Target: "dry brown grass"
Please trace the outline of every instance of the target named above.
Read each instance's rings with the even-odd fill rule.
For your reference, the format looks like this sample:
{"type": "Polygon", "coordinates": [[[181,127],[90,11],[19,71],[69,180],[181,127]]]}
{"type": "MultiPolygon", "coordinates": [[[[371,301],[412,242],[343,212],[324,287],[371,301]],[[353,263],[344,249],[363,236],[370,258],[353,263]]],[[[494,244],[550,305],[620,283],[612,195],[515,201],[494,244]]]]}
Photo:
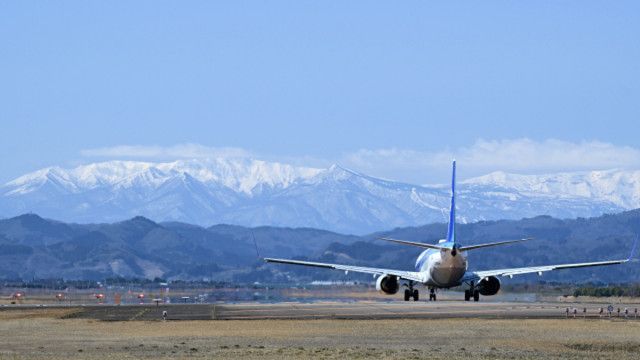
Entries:
{"type": "Polygon", "coordinates": [[[53,308],[46,309],[27,309],[15,311],[16,310],[6,311],[0,311],[0,321],[15,320],[42,319],[49,318],[61,318],[68,315],[73,312],[78,311],[75,309],[53,308]]]}
{"type": "Polygon", "coordinates": [[[637,305],[640,298],[634,297],[602,297],[582,296],[578,297],[570,296],[558,296],[550,298],[551,301],[556,301],[566,303],[574,303],[605,304],[622,304],[637,305]]]}
{"type": "Polygon", "coordinates": [[[512,359],[516,358],[545,359],[565,358],[636,359],[640,346],[640,321],[563,319],[553,320],[491,320],[469,319],[431,320],[282,320],[232,321],[105,322],[79,319],[60,320],[70,309],[49,309],[45,311],[24,310],[0,311],[0,358],[51,359],[81,358],[86,359],[163,358],[223,358],[270,359],[317,358],[335,359],[348,358],[416,359],[421,358],[446,359],[490,358],[512,359]]]}

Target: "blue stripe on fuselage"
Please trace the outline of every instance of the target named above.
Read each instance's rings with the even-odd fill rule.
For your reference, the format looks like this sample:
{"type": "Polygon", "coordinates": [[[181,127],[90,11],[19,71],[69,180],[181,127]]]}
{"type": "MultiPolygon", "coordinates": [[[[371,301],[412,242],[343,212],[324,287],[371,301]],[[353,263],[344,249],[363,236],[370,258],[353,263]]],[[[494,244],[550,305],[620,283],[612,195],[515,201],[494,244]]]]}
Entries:
{"type": "Polygon", "coordinates": [[[427,260],[431,254],[435,253],[436,250],[429,249],[424,251],[423,251],[416,260],[415,269],[419,272],[423,270],[422,268],[427,260]]]}

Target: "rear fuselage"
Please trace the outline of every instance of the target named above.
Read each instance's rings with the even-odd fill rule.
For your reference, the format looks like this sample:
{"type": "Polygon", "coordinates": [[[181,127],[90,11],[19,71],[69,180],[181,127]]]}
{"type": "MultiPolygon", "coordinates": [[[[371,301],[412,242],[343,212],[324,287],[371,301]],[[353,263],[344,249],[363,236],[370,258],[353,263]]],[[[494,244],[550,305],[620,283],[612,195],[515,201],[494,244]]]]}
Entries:
{"type": "MultiPolygon", "coordinates": [[[[416,261],[416,270],[424,275],[425,280],[423,285],[445,288],[453,287],[461,285],[461,280],[467,269],[467,258],[465,252],[445,250],[434,250],[430,249],[422,252],[416,261]]],[[[454,243],[443,242],[437,245],[454,249],[454,243]]]]}

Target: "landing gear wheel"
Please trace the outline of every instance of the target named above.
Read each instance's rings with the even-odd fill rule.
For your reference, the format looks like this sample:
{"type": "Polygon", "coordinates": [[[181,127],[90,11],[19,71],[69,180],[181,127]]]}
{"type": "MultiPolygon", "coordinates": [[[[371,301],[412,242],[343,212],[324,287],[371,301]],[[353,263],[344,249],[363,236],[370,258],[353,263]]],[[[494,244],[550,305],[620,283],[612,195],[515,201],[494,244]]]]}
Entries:
{"type": "Polygon", "coordinates": [[[436,295],[435,290],[433,287],[431,290],[430,288],[429,301],[436,301],[436,295]]]}
{"type": "Polygon", "coordinates": [[[413,292],[413,297],[414,301],[419,301],[419,292],[416,288],[413,292]]]}
{"type": "Polygon", "coordinates": [[[478,302],[479,300],[479,295],[480,295],[478,290],[475,290],[473,293],[473,298],[475,302],[478,302]]]}
{"type": "Polygon", "coordinates": [[[408,289],[406,289],[404,293],[404,301],[409,301],[411,297],[411,295],[412,295],[410,290],[408,289]]]}
{"type": "Polygon", "coordinates": [[[465,301],[469,301],[471,297],[471,291],[469,290],[465,290],[465,301]]]}

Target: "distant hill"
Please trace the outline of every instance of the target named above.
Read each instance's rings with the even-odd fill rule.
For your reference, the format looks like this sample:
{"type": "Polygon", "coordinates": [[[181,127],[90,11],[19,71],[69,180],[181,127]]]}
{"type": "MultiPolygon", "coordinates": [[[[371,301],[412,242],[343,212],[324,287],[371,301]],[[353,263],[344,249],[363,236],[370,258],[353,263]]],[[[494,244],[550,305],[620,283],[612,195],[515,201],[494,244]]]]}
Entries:
{"type": "Polygon", "coordinates": [[[252,229],[235,226],[219,225],[208,228],[176,222],[158,224],[143,217],[135,217],[129,220],[110,224],[91,224],[87,225],[69,224],[43,218],[33,214],[28,214],[0,221],[0,278],[40,278],[61,277],[71,279],[100,279],[108,276],[182,278],[186,279],[216,276],[229,281],[235,275],[245,272],[258,261],[252,235],[259,241],[261,250],[278,253],[287,256],[319,253],[333,243],[350,243],[358,238],[314,229],[294,229],[263,227],[252,229]]]}
{"type": "MultiPolygon", "coordinates": [[[[413,226],[442,221],[449,205],[449,186],[418,185],[380,179],[346,169],[336,165],[323,169],[299,167],[279,163],[244,159],[211,159],[207,160],[183,160],[165,163],[112,161],[89,164],[70,169],[51,167],[29,173],[0,186],[0,216],[12,217],[29,211],[60,220],[86,223],[122,221],[140,214],[155,221],[177,221],[208,226],[219,223],[247,226],[310,227],[360,235],[400,226],[413,226]]],[[[548,215],[560,218],[591,217],[640,207],[640,171],[610,170],[542,175],[516,175],[499,172],[459,182],[459,221],[469,223],[482,220],[517,219],[539,215],[548,215]]]]}
{"type": "MultiPolygon", "coordinates": [[[[372,277],[325,270],[262,263],[257,257],[254,236],[261,256],[296,258],[411,270],[420,249],[383,242],[376,238],[381,235],[416,241],[435,242],[446,233],[446,225],[437,223],[418,227],[408,227],[362,236],[344,235],[327,231],[308,228],[245,227],[230,225],[218,225],[207,228],[178,222],[157,223],[141,216],[111,224],[71,224],[45,219],[31,213],[0,221],[0,278],[21,279],[62,277],[66,279],[100,279],[111,276],[186,279],[210,279],[251,283],[255,281],[270,282],[288,282],[333,279],[368,280],[372,277]]],[[[470,224],[459,224],[457,230],[459,242],[469,244],[534,236],[536,241],[470,252],[471,269],[483,269],[624,258],[628,256],[633,240],[640,232],[640,209],[622,213],[586,219],[562,220],[544,216],[520,220],[483,221],[470,224]]],[[[608,282],[637,281],[640,277],[640,263],[635,262],[630,265],[560,271],[544,274],[543,280],[608,282]]],[[[536,276],[516,277],[513,281],[528,281],[536,276]]]]}

